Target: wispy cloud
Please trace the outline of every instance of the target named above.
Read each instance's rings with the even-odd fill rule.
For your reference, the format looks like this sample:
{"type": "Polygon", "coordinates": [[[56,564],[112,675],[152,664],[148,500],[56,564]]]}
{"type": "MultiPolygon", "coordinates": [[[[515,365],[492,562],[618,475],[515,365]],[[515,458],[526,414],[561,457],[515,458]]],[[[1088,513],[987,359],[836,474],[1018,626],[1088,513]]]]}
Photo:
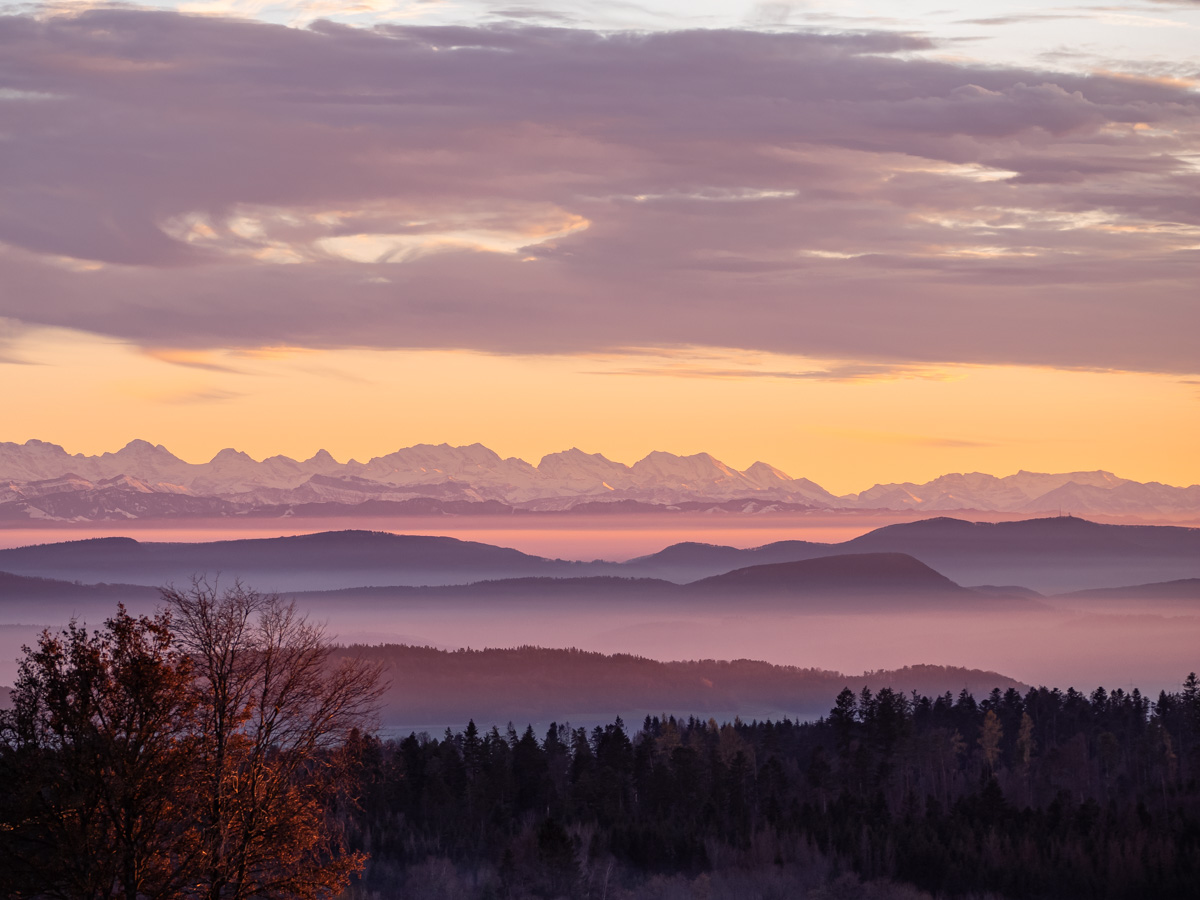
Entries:
{"type": "Polygon", "coordinates": [[[146,355],[157,360],[175,365],[207,371],[234,374],[245,374],[245,371],[214,360],[209,353],[202,351],[150,347],[143,350],[146,355]]]}
{"type": "Polygon", "coordinates": [[[40,363],[26,359],[6,351],[0,347],[0,365],[20,365],[24,366],[41,365],[40,363]]]}
{"type": "Polygon", "coordinates": [[[739,368],[711,368],[673,364],[623,368],[608,370],[590,370],[588,374],[651,376],[733,379],[759,378],[835,382],[873,382],[903,379],[916,379],[942,381],[954,379],[956,375],[945,370],[920,366],[852,363],[808,370],[782,370],[739,368]]]}
{"type": "Polygon", "coordinates": [[[164,394],[157,398],[160,402],[168,404],[195,404],[230,401],[244,396],[243,392],[213,388],[186,390],[164,394]]]}
{"type": "Polygon", "coordinates": [[[998,442],[986,440],[956,438],[944,436],[868,430],[818,429],[829,434],[873,443],[925,447],[940,449],[975,449],[1001,446],[998,442]]]}
{"type": "Polygon", "coordinates": [[[919,445],[942,448],[978,448],[998,446],[995,442],[935,437],[910,437],[902,442],[919,445]]]}
{"type": "Polygon", "coordinates": [[[1082,19],[1092,17],[1088,14],[1082,12],[1078,13],[1032,13],[1014,14],[958,20],[956,24],[965,25],[998,26],[1021,24],[1032,22],[1082,19]]]}
{"type": "Polygon", "coordinates": [[[22,337],[30,330],[17,320],[0,317],[0,364],[9,365],[37,365],[38,363],[23,356],[18,349],[22,337]]]}

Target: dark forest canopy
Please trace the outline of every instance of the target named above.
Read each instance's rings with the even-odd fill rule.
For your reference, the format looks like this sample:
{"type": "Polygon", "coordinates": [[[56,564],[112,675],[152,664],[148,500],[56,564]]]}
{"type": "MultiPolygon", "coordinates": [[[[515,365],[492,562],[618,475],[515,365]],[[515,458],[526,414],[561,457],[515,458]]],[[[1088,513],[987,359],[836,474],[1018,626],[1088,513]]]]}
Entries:
{"type": "Polygon", "coordinates": [[[717,721],[647,716],[636,734],[620,720],[591,730],[553,724],[541,738],[531,728],[479,731],[472,722],[462,731],[385,743],[361,738],[353,744],[365,784],[355,840],[373,856],[356,894],[471,897],[912,896],[903,885],[947,897],[1193,898],[1200,879],[1200,684],[1192,674],[1178,693],[1162,692],[1154,702],[1135,691],[995,690],[978,700],[967,691],[933,697],[882,690],[843,691],[832,710],[816,723],[717,721]]]}

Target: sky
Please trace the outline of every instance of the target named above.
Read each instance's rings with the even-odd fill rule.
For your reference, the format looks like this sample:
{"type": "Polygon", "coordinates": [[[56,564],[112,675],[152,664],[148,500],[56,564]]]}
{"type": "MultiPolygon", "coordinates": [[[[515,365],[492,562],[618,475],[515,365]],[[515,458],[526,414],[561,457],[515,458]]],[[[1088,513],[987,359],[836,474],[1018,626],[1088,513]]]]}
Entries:
{"type": "Polygon", "coordinates": [[[760,459],[840,493],[956,471],[1092,470],[1187,486],[1200,479],[1200,1],[975,3],[961,9],[921,3],[584,3],[197,0],[156,4],[0,4],[0,441],[47,440],[95,454],[143,437],[197,462],[225,447],[305,458],[323,446],[340,459],[365,459],[419,442],[479,443],[532,461],[572,445],[630,463],[653,450],[708,452],[741,469],[760,459]]]}

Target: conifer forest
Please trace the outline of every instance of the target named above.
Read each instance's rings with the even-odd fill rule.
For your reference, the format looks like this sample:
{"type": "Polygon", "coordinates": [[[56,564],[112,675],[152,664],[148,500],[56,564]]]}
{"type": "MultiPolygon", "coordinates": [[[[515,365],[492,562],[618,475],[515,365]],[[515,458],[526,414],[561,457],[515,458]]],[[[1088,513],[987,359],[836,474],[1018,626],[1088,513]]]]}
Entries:
{"type": "Polygon", "coordinates": [[[827,716],[816,722],[750,722],[648,717],[637,730],[618,720],[590,730],[554,724],[545,732],[467,728],[435,737],[414,734],[394,743],[359,735],[351,743],[362,781],[361,804],[352,819],[352,844],[371,855],[355,897],[875,897],[1148,898],[1194,898],[1200,881],[1200,685],[1193,673],[1178,692],[1163,692],[1153,701],[1134,689],[994,691],[987,696],[907,696],[888,690],[843,691],[827,716]]]}

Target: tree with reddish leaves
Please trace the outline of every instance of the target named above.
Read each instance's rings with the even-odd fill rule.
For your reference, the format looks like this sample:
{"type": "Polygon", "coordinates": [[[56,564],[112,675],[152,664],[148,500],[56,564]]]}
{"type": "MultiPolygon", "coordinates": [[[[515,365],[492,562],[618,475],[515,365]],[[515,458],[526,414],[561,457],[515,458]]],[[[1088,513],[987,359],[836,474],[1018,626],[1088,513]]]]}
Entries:
{"type": "Polygon", "coordinates": [[[222,593],[200,579],[187,590],[166,589],[162,595],[174,617],[176,641],[193,665],[192,687],[196,713],[190,749],[196,760],[194,821],[200,850],[194,876],[194,895],[202,900],[247,900],[251,898],[317,898],[337,895],[364,863],[363,854],[347,852],[334,809],[353,780],[340,749],[345,737],[372,717],[380,691],[381,666],[351,657],[332,665],[331,646],[320,629],[297,614],[294,605],[273,594],[261,594],[237,584],[222,593]]]}
{"type": "Polygon", "coordinates": [[[333,665],[331,644],[287,602],[236,585],[224,592],[199,579],[185,590],[164,589],[165,612],[154,618],[133,619],[123,609],[92,635],[74,622],[58,635],[44,633],[35,649],[27,649],[14,691],[14,706],[0,721],[0,778],[13,787],[0,799],[0,892],[6,896],[92,900],[149,897],[188,900],[314,900],[337,895],[363,866],[364,855],[348,851],[339,825],[341,806],[353,800],[354,771],[342,744],[350,733],[370,722],[379,692],[380,667],[354,658],[333,665]]]}
{"type": "Polygon", "coordinates": [[[188,826],[194,768],[187,752],[196,709],[190,660],[173,645],[169,616],[132,618],[122,605],[101,631],[90,632],[73,622],[58,634],[43,632],[35,649],[26,648],[13,693],[13,706],[0,721],[0,759],[6,791],[0,809],[0,867],[8,896],[106,897],[177,896],[183,891],[196,844],[188,826]]]}

